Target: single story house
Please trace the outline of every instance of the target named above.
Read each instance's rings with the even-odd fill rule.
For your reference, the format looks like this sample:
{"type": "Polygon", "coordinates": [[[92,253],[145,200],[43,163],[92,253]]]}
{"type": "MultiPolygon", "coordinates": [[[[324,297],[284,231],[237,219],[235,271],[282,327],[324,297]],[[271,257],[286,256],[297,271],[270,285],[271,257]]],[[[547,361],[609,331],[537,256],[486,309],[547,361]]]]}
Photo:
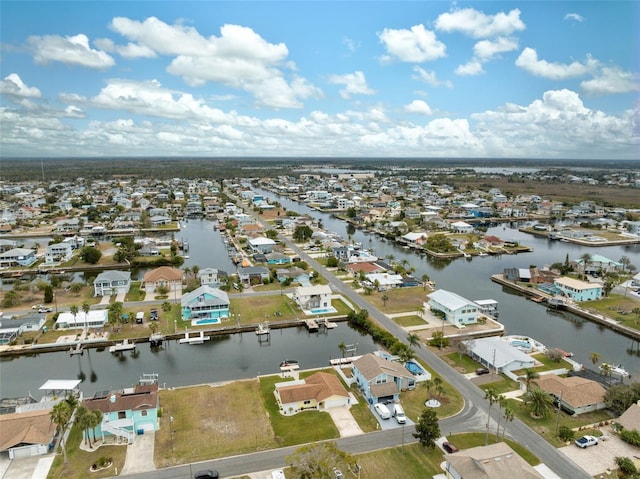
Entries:
{"type": "Polygon", "coordinates": [[[403,284],[403,280],[402,275],[398,274],[390,273],[371,273],[366,275],[366,280],[368,281],[375,287],[380,291],[384,291],[395,288],[399,287],[403,284]]]}
{"type": "Polygon", "coordinates": [[[262,266],[251,266],[247,267],[238,268],[238,277],[241,282],[246,285],[262,284],[264,280],[268,280],[270,276],[270,271],[268,267],[262,266]]]}
{"type": "Polygon", "coordinates": [[[93,397],[83,401],[83,405],[90,410],[99,410],[103,413],[102,422],[90,433],[100,437],[113,436],[126,440],[128,444],[132,444],[138,431],[155,431],[159,429],[158,413],[159,401],[157,383],[148,385],[141,385],[116,391],[96,393],[93,397]]]}
{"type": "Polygon", "coordinates": [[[52,244],[47,246],[45,254],[45,264],[50,265],[62,263],[67,261],[71,259],[73,254],[73,249],[72,245],[68,242],[63,242],[52,244]]]}
{"type": "Polygon", "coordinates": [[[14,248],[0,254],[0,267],[24,266],[27,267],[34,263],[36,260],[35,250],[26,248],[14,248]]]}
{"type": "Polygon", "coordinates": [[[42,409],[20,413],[0,414],[0,452],[8,451],[9,460],[47,454],[53,446],[57,426],[51,419],[50,410],[42,409]]]}
{"type": "Polygon", "coordinates": [[[258,237],[249,240],[248,242],[250,247],[253,251],[262,253],[267,254],[272,252],[274,247],[276,243],[274,240],[264,237],[258,237]]]}
{"type": "Polygon", "coordinates": [[[562,294],[572,300],[577,302],[600,299],[603,295],[603,288],[601,284],[586,282],[572,278],[566,277],[561,277],[554,280],[554,285],[561,290],[562,294]]]}
{"type": "Polygon", "coordinates": [[[227,293],[217,288],[204,285],[182,296],[181,300],[182,316],[182,320],[190,320],[192,326],[208,324],[216,324],[229,317],[230,313],[229,311],[230,303],[227,293]]]}
{"type": "Polygon", "coordinates": [[[490,337],[488,338],[478,338],[466,342],[469,356],[484,365],[499,372],[505,372],[535,367],[536,363],[535,359],[498,337],[490,337]]]}
{"type": "Polygon", "coordinates": [[[94,296],[107,296],[116,295],[120,293],[128,293],[131,285],[131,271],[107,270],[99,274],[94,281],[94,296]]]}
{"type": "Polygon", "coordinates": [[[161,287],[165,287],[170,293],[174,291],[182,291],[183,272],[181,270],[167,266],[161,266],[146,273],[141,284],[141,289],[148,293],[152,293],[161,287]]]}
{"type": "Polygon", "coordinates": [[[306,410],[316,410],[321,411],[337,407],[342,407],[350,405],[350,398],[349,394],[337,376],[333,374],[322,372],[318,372],[302,380],[277,383],[274,394],[278,403],[281,413],[285,415],[291,415],[306,410]]]}
{"type": "Polygon", "coordinates": [[[87,313],[80,311],[74,316],[71,312],[64,312],[60,313],[56,322],[55,327],[57,329],[74,329],[97,328],[102,328],[108,323],[108,310],[104,309],[99,310],[91,310],[87,313]]]}
{"type": "Polygon", "coordinates": [[[615,425],[617,430],[621,430],[619,429],[622,428],[629,430],[640,430],[640,400],[630,406],[619,418],[615,420],[615,425]]]}
{"type": "Polygon", "coordinates": [[[215,287],[219,286],[222,282],[223,278],[229,277],[225,271],[219,270],[215,268],[205,268],[198,271],[197,276],[201,285],[211,286],[215,287]]]}
{"type": "Polygon", "coordinates": [[[43,314],[36,314],[21,318],[14,318],[2,317],[0,323],[0,345],[9,343],[17,338],[23,333],[29,331],[38,331],[43,327],[46,321],[46,316],[43,314]]]}
{"type": "Polygon", "coordinates": [[[594,254],[590,256],[589,261],[585,263],[584,259],[581,258],[574,261],[577,266],[577,270],[586,274],[600,274],[600,272],[618,272],[622,271],[623,267],[622,263],[610,259],[599,254],[594,254]]]}
{"type": "Polygon", "coordinates": [[[354,276],[358,276],[361,272],[365,274],[381,273],[387,270],[385,268],[376,263],[370,262],[358,262],[356,263],[350,263],[346,265],[346,269],[354,276]]]}
{"type": "Polygon", "coordinates": [[[277,265],[288,264],[292,262],[291,257],[279,252],[272,252],[267,254],[266,255],[266,262],[271,265],[277,265]]]}
{"type": "Polygon", "coordinates": [[[367,353],[352,363],[353,375],[364,396],[370,404],[387,401],[398,401],[401,390],[414,389],[416,385],[416,379],[403,365],[396,361],[389,360],[372,353],[367,353]]]}
{"type": "Polygon", "coordinates": [[[155,215],[150,217],[150,226],[153,227],[157,227],[165,225],[168,225],[172,222],[171,217],[163,215],[155,215]]]}
{"type": "Polygon", "coordinates": [[[472,233],[474,230],[474,226],[463,221],[458,221],[453,223],[450,226],[452,232],[462,234],[467,234],[472,233]]]}
{"type": "Polygon", "coordinates": [[[416,246],[421,245],[426,243],[427,239],[427,234],[423,232],[410,232],[402,236],[403,239],[407,244],[416,246]]]}
{"type": "Polygon", "coordinates": [[[301,286],[296,288],[293,297],[299,307],[303,310],[311,310],[317,308],[328,308],[332,306],[331,301],[331,297],[332,293],[331,288],[327,285],[316,285],[314,286],[301,286]]]}
{"type": "Polygon", "coordinates": [[[446,320],[458,328],[462,328],[469,324],[477,323],[479,315],[479,306],[475,303],[455,293],[444,290],[437,290],[432,293],[428,294],[429,301],[424,305],[434,311],[438,311],[444,314],[446,320]]]}
{"type": "Polygon", "coordinates": [[[545,479],[542,475],[504,442],[466,449],[447,455],[444,468],[447,473],[447,478],[456,479],[470,478],[477,479],[545,479]]]}
{"type": "Polygon", "coordinates": [[[538,387],[551,395],[555,400],[559,402],[561,408],[570,414],[580,414],[606,408],[604,398],[606,391],[598,382],[577,376],[567,377],[560,377],[554,374],[541,375],[535,381],[538,387]]]}

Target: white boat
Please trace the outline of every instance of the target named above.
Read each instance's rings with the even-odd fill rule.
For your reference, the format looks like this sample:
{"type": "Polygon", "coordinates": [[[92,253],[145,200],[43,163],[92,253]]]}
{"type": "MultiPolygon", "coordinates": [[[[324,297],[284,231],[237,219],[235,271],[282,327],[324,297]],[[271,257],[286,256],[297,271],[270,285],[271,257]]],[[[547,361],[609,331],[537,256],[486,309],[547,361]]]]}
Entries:
{"type": "Polygon", "coordinates": [[[256,335],[266,335],[270,333],[270,329],[268,325],[268,321],[263,323],[259,323],[256,329],[256,335]]]}
{"type": "Polygon", "coordinates": [[[299,365],[297,360],[294,360],[286,359],[280,363],[280,367],[281,371],[288,371],[295,370],[299,369],[299,365]]]}
{"type": "Polygon", "coordinates": [[[109,347],[109,352],[114,353],[124,351],[132,350],[136,348],[136,346],[135,342],[130,342],[129,339],[124,339],[124,341],[120,343],[116,343],[116,344],[109,347]]]}
{"type": "Polygon", "coordinates": [[[478,256],[483,257],[488,256],[488,253],[482,252],[478,254],[478,256]]]}
{"type": "Polygon", "coordinates": [[[603,374],[615,376],[623,378],[629,377],[629,373],[625,370],[623,366],[619,364],[617,366],[616,364],[602,363],[599,368],[603,374]]]}
{"type": "Polygon", "coordinates": [[[210,336],[205,336],[203,331],[198,331],[195,336],[190,334],[190,332],[185,332],[185,337],[180,339],[179,340],[179,344],[188,344],[193,345],[198,344],[202,344],[206,341],[211,340],[210,336]]]}

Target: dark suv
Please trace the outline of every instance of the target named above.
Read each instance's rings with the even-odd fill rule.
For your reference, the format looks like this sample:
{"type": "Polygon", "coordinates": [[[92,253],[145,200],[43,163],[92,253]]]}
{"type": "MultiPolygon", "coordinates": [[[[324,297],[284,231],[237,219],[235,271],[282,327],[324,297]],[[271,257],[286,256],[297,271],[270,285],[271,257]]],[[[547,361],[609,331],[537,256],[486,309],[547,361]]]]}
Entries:
{"type": "Polygon", "coordinates": [[[489,369],[485,368],[479,368],[475,370],[476,375],[483,375],[488,374],[490,373],[489,369]]]}
{"type": "Polygon", "coordinates": [[[213,470],[203,470],[195,473],[194,478],[195,479],[218,479],[219,475],[217,471],[213,470]]]}

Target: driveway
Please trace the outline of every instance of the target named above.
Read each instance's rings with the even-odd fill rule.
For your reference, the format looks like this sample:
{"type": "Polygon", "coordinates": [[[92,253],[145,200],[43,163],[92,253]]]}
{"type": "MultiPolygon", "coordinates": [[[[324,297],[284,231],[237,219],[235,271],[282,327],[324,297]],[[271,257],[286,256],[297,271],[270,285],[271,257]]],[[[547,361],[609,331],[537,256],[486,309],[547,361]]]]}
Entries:
{"type": "Polygon", "coordinates": [[[332,418],[334,423],[338,429],[341,437],[345,437],[363,434],[363,432],[353,417],[348,407],[339,407],[337,408],[331,408],[327,410],[332,418]]]}
{"type": "Polygon", "coordinates": [[[155,465],[153,461],[154,451],[155,431],[145,431],[144,434],[136,436],[133,444],[127,446],[125,464],[120,474],[125,475],[152,471],[156,469],[155,465]]]}

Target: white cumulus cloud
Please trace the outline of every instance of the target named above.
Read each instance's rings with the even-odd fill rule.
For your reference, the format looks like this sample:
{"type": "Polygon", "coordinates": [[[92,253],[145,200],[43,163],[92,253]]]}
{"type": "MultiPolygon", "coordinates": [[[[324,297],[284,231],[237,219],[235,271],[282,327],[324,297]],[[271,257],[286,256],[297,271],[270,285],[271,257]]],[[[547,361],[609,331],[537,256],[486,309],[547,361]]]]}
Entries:
{"type": "Polygon", "coordinates": [[[433,114],[431,108],[427,103],[422,100],[414,100],[409,104],[404,107],[405,111],[412,113],[424,114],[429,116],[433,114]]]}
{"type": "Polygon", "coordinates": [[[569,64],[565,64],[540,60],[535,49],[527,47],[522,51],[515,64],[526,71],[540,77],[556,80],[571,78],[582,76],[594,70],[597,66],[598,62],[590,58],[584,63],[576,61],[569,64]]]}
{"type": "Polygon", "coordinates": [[[414,63],[420,63],[437,59],[446,56],[446,48],[445,44],[436,39],[435,32],[425,29],[423,24],[412,26],[410,30],[404,29],[385,29],[377,35],[385,47],[387,54],[381,58],[385,61],[391,61],[395,59],[405,62],[414,63]]]}
{"type": "Polygon", "coordinates": [[[478,75],[484,73],[484,70],[481,62],[476,59],[473,59],[465,64],[460,65],[456,68],[455,73],[461,76],[473,76],[478,75]]]}
{"type": "Polygon", "coordinates": [[[518,49],[518,41],[511,38],[499,37],[494,40],[482,40],[477,42],[474,46],[474,56],[482,61],[487,61],[502,53],[512,51],[518,49]]]}
{"type": "Polygon", "coordinates": [[[33,54],[34,62],[41,64],[46,64],[50,62],[60,62],[69,65],[73,65],[96,69],[106,69],[112,67],[115,63],[114,59],[107,53],[100,50],[92,49],[89,44],[89,40],[87,36],[83,34],[76,34],[78,35],[64,37],[56,35],[36,36],[31,36],[27,38],[27,43],[33,54]]]}
{"type": "Polygon", "coordinates": [[[640,80],[639,76],[622,70],[616,67],[603,67],[596,73],[592,79],[581,82],[581,86],[584,91],[591,94],[607,94],[626,93],[636,91],[640,91],[640,80]]]}
{"type": "Polygon", "coordinates": [[[433,71],[428,71],[418,66],[414,66],[412,70],[416,73],[412,77],[412,79],[426,83],[432,86],[437,87],[443,86],[449,88],[453,88],[452,82],[448,80],[443,81],[438,79],[436,73],[433,71]]]}
{"type": "Polygon", "coordinates": [[[332,84],[345,85],[345,87],[339,91],[342,98],[347,99],[354,95],[371,95],[376,92],[368,86],[364,73],[360,71],[357,71],[351,74],[337,75],[333,75],[328,79],[332,84]]]}
{"type": "Polygon", "coordinates": [[[524,23],[520,18],[520,9],[514,9],[507,13],[501,12],[494,15],[488,15],[472,8],[465,8],[463,9],[456,9],[450,12],[443,13],[436,19],[435,24],[436,29],[447,32],[460,32],[473,38],[485,38],[503,35],[508,35],[526,28],[524,23]]]}
{"type": "Polygon", "coordinates": [[[41,98],[41,93],[39,89],[35,87],[29,87],[24,83],[19,75],[15,73],[11,73],[0,82],[0,93],[11,97],[24,98],[41,98]]]}

